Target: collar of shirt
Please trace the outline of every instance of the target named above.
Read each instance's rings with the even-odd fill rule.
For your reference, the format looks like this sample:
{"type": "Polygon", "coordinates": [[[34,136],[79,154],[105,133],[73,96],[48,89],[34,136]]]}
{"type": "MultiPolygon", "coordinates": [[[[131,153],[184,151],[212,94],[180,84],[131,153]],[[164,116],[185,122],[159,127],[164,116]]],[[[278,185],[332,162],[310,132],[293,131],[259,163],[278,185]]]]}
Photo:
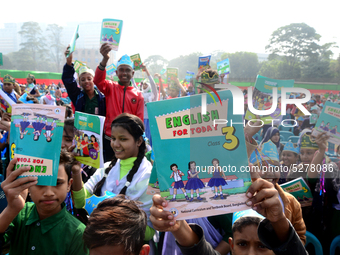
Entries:
{"type": "Polygon", "coordinates": [[[40,221],[38,213],[35,205],[26,223],[26,225],[30,225],[36,222],[40,222],[42,235],[43,234],[44,234],[57,225],[60,221],[64,219],[65,212],[66,213],[67,213],[65,204],[64,202],[61,204],[62,208],[63,209],[56,214],[49,217],[45,219],[40,221]]]}

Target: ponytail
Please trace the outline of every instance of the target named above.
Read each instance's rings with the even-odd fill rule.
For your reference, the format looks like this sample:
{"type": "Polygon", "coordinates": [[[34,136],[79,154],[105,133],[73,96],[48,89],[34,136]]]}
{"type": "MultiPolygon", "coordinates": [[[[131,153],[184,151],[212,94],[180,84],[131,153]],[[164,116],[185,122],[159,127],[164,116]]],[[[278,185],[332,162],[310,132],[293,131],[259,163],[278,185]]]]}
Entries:
{"type": "Polygon", "coordinates": [[[106,178],[110,171],[111,171],[112,167],[114,167],[117,161],[117,159],[114,154],[113,159],[110,164],[109,167],[106,168],[105,171],[104,177],[95,185],[93,194],[97,196],[101,196],[101,190],[105,182],[106,178]]]}

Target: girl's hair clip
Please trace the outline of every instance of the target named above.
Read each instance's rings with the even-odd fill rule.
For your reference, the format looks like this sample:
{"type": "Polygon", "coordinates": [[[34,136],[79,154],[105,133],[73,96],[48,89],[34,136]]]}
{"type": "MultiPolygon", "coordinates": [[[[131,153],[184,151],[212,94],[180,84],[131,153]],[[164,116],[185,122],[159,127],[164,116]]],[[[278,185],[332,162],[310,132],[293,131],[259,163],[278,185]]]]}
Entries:
{"type": "Polygon", "coordinates": [[[128,181],[125,183],[126,188],[127,187],[129,187],[131,183],[128,181]]]}
{"type": "Polygon", "coordinates": [[[146,136],[145,132],[144,131],[142,136],[145,142],[146,140],[147,142],[148,138],[146,136]]]}

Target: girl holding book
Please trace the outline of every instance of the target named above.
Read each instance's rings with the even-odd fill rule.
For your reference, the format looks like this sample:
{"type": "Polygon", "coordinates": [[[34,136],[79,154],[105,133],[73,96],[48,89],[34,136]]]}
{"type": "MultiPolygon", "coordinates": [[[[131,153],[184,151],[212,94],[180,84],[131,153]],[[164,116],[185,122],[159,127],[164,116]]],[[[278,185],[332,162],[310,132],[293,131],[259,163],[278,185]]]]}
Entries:
{"type": "MultiPolygon", "coordinates": [[[[149,215],[149,210],[152,204],[152,196],[146,193],[152,167],[151,163],[144,157],[146,146],[143,136],[144,132],[144,125],[141,119],[134,115],[123,113],[114,119],[111,125],[111,146],[114,152],[113,161],[105,163],[104,168],[97,169],[94,175],[83,185],[81,177],[81,170],[80,166],[72,168],[74,180],[72,188],[74,197],[75,207],[80,208],[85,207],[85,199],[93,195],[100,196],[105,195],[105,191],[109,191],[118,194],[127,195],[130,199],[141,202],[143,210],[149,215]]],[[[155,233],[149,220],[148,221],[148,226],[146,231],[145,240],[149,241],[155,233]]]]}

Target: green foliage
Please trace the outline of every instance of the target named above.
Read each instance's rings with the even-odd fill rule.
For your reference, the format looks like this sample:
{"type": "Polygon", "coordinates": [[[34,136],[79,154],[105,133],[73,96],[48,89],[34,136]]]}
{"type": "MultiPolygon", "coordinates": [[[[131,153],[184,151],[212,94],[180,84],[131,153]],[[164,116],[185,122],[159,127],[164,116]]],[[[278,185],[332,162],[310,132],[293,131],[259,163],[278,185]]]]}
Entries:
{"type": "Polygon", "coordinates": [[[252,79],[256,78],[260,68],[260,63],[259,65],[258,57],[256,53],[246,52],[237,52],[235,53],[228,53],[222,54],[221,58],[219,61],[229,58],[230,66],[230,73],[229,78],[232,80],[239,79],[243,80],[248,79],[252,79]]]}
{"type": "Polygon", "coordinates": [[[282,60],[277,60],[273,59],[275,60],[267,61],[263,62],[260,71],[259,69],[259,74],[263,76],[275,79],[299,79],[301,76],[301,69],[299,63],[297,63],[293,66],[289,65],[286,61],[282,60]]]}
{"type": "Polygon", "coordinates": [[[165,58],[160,55],[151,55],[142,62],[147,66],[147,68],[152,76],[153,75],[156,73],[160,73],[161,70],[167,66],[168,62],[165,58]]]}
{"type": "Polygon", "coordinates": [[[195,73],[196,74],[198,70],[198,60],[199,56],[202,56],[202,53],[198,52],[183,56],[183,55],[169,61],[168,66],[169,67],[177,67],[179,70],[178,75],[179,79],[184,79],[187,71],[190,71],[195,73]]]}
{"type": "Polygon", "coordinates": [[[9,57],[6,55],[2,55],[3,59],[3,64],[4,65],[0,66],[0,69],[13,69],[14,67],[14,66],[11,61],[9,57]]]}

